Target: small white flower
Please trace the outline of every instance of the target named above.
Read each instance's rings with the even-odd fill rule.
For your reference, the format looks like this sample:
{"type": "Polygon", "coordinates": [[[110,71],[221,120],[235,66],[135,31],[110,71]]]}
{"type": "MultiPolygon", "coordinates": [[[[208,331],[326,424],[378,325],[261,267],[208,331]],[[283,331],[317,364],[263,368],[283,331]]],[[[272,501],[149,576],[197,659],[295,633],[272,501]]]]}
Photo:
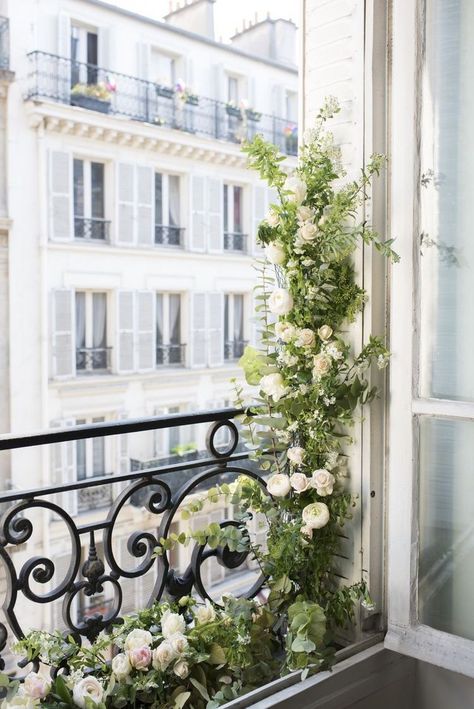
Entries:
{"type": "Polygon", "coordinates": [[[323,353],[320,353],[314,357],[313,364],[313,378],[318,379],[328,374],[331,368],[332,364],[330,357],[323,353]]]}
{"type": "Polygon", "coordinates": [[[333,332],[332,328],[327,325],[322,325],[318,330],[318,334],[320,338],[324,341],[328,340],[332,336],[333,332]]]}
{"type": "Polygon", "coordinates": [[[207,599],[205,605],[200,605],[195,612],[195,618],[198,625],[200,625],[212,622],[215,620],[216,616],[215,610],[212,604],[207,599]]]}
{"type": "Polygon", "coordinates": [[[294,446],[289,448],[287,452],[287,456],[289,461],[294,465],[302,465],[304,460],[305,452],[304,448],[298,446],[294,446]]]}
{"type": "Polygon", "coordinates": [[[301,473],[293,473],[290,477],[291,486],[297,493],[301,493],[307,490],[310,485],[310,480],[305,474],[301,473]]]}
{"type": "Polygon", "coordinates": [[[174,666],[173,670],[174,674],[178,676],[181,679],[185,679],[189,674],[189,667],[187,662],[181,660],[177,662],[174,666]]]}
{"type": "Polygon", "coordinates": [[[177,633],[184,633],[186,628],[186,624],[184,618],[179,614],[167,610],[163,615],[161,619],[162,633],[163,637],[166,639],[173,635],[177,633]]]}
{"type": "Polygon", "coordinates": [[[169,640],[164,640],[153,652],[152,662],[154,669],[165,671],[169,664],[178,656],[169,640]]]}
{"type": "Polygon", "coordinates": [[[320,469],[313,472],[311,483],[311,486],[316,489],[317,494],[321,496],[327,496],[332,494],[335,481],[334,476],[325,469],[320,469]]]}
{"type": "Polygon", "coordinates": [[[290,312],[293,307],[293,299],[290,293],[286,289],[278,288],[272,292],[268,300],[269,311],[277,315],[285,315],[290,312]]]}
{"type": "Polygon", "coordinates": [[[374,611],[376,607],[375,603],[372,602],[365,599],[361,602],[362,607],[366,609],[368,611],[374,611]]]}
{"type": "Polygon", "coordinates": [[[380,354],[377,359],[377,365],[379,369],[384,369],[388,364],[389,359],[388,355],[380,354]]]}
{"type": "Polygon", "coordinates": [[[146,645],[150,645],[152,641],[152,636],[150,632],[142,629],[136,628],[131,631],[127,636],[125,641],[124,648],[129,651],[136,648],[140,648],[146,645]]]}
{"type": "Polygon", "coordinates": [[[288,388],[285,384],[282,375],[279,373],[274,373],[263,376],[260,382],[260,389],[275,402],[277,402],[288,393],[288,388]]]}
{"type": "Polygon", "coordinates": [[[25,678],[24,683],[24,690],[26,695],[34,699],[41,699],[47,696],[51,688],[51,680],[47,677],[45,677],[38,673],[34,672],[30,672],[25,678]]]}
{"type": "Polygon", "coordinates": [[[284,497],[290,492],[291,486],[290,480],[289,476],[281,473],[276,473],[269,478],[267,482],[267,489],[270,494],[274,497],[284,497]]]}
{"type": "Polygon", "coordinates": [[[94,676],[86,676],[76,684],[73,690],[73,699],[75,704],[81,709],[85,709],[86,705],[86,697],[96,704],[98,704],[103,700],[104,691],[102,685],[94,676]]]}
{"type": "Polygon", "coordinates": [[[265,245],[265,253],[267,258],[269,262],[275,265],[281,265],[285,260],[285,250],[279,242],[273,242],[265,245]]]}
{"type": "Polygon", "coordinates": [[[314,211],[310,207],[304,206],[299,206],[297,210],[297,220],[300,226],[301,225],[306,222],[311,220],[314,216],[314,211]]]}
{"type": "Polygon", "coordinates": [[[274,228],[279,226],[280,222],[280,218],[278,214],[272,209],[269,209],[265,219],[269,226],[274,228]]]}
{"type": "Polygon", "coordinates": [[[290,432],[296,432],[298,429],[298,423],[295,421],[288,426],[287,430],[290,432]]]}
{"type": "Polygon", "coordinates": [[[305,507],[302,512],[302,518],[305,526],[312,529],[316,529],[324,527],[329,521],[330,517],[329,510],[326,504],[321,502],[315,502],[305,507]]]}
{"type": "Polygon", "coordinates": [[[303,328],[297,332],[297,336],[295,344],[300,347],[313,347],[315,340],[315,334],[311,329],[307,328],[303,328]]]}
{"type": "Polygon", "coordinates": [[[302,243],[311,243],[316,238],[318,230],[316,225],[310,222],[308,222],[301,226],[298,230],[297,234],[302,243]]]}
{"type": "Polygon", "coordinates": [[[284,342],[288,343],[295,337],[296,333],[296,328],[292,324],[285,321],[280,321],[275,324],[275,332],[276,336],[284,342]]]}
{"type": "Polygon", "coordinates": [[[111,668],[112,666],[112,671],[116,678],[120,681],[128,677],[132,669],[132,667],[127,654],[123,653],[119,653],[113,658],[111,668]]]}
{"type": "Polygon", "coordinates": [[[288,200],[297,204],[300,206],[306,197],[307,192],[307,188],[305,182],[297,176],[293,175],[294,176],[288,176],[283,186],[283,190],[288,193],[287,198],[288,200]]]}
{"type": "Polygon", "coordinates": [[[330,406],[334,404],[336,400],[335,396],[327,397],[326,395],[323,399],[323,401],[326,406],[330,406]]]}
{"type": "Polygon", "coordinates": [[[171,635],[168,639],[168,641],[171,645],[176,655],[181,655],[185,652],[188,647],[188,641],[185,635],[179,633],[175,633],[177,634],[171,635]]]}
{"type": "Polygon", "coordinates": [[[328,355],[333,359],[337,361],[343,358],[343,353],[337,345],[333,343],[327,345],[325,350],[328,355]]]}

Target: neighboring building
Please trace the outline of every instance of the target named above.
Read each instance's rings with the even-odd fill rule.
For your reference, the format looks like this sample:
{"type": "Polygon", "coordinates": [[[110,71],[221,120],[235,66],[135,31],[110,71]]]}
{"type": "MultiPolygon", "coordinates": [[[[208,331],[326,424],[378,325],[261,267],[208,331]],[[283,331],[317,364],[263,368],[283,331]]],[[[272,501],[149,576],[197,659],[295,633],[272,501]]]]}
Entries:
{"type": "MultiPolygon", "coordinates": [[[[260,132],[291,156],[296,154],[297,70],[291,58],[295,53],[295,25],[285,20],[266,20],[237,35],[229,46],[213,40],[213,0],[196,0],[157,22],[96,0],[24,0],[0,5],[10,24],[10,65],[16,74],[6,101],[0,98],[7,149],[0,199],[0,245],[0,382],[5,383],[1,417],[2,429],[18,433],[61,426],[223,406],[231,397],[230,377],[238,376],[237,360],[253,336],[253,297],[256,224],[262,219],[273,196],[246,168],[239,142],[260,132]],[[259,56],[251,39],[254,33],[268,37],[259,56]]],[[[55,451],[26,450],[3,460],[2,478],[21,488],[129,470],[131,459],[142,464],[180,450],[179,446],[203,447],[205,431],[177,429],[168,434],[101,439],[58,445],[55,451]]],[[[89,521],[101,515],[117,491],[93,488],[61,498],[66,510],[89,521]]],[[[70,558],[63,527],[42,516],[44,546],[56,561],[58,574],[70,558]]],[[[116,540],[123,564],[128,553],[124,545],[135,519],[143,526],[143,510],[129,507],[123,519],[124,541],[116,540]]],[[[150,593],[151,582],[130,579],[130,607],[150,593]]]]}

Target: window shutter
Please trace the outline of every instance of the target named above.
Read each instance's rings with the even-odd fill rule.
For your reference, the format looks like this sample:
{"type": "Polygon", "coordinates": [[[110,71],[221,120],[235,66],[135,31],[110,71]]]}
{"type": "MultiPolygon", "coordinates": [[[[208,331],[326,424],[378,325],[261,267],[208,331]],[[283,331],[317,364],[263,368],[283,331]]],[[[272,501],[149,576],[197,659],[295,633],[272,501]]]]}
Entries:
{"type": "Polygon", "coordinates": [[[209,293],[207,296],[207,309],[208,325],[207,327],[209,340],[208,357],[208,367],[218,367],[223,365],[224,352],[223,351],[223,293],[209,293]]]}
{"type": "Polygon", "coordinates": [[[60,151],[50,151],[50,159],[49,163],[50,171],[50,239],[57,241],[71,241],[73,238],[73,215],[72,192],[72,159],[69,153],[60,151]]]}
{"type": "Polygon", "coordinates": [[[135,295],[133,291],[118,291],[117,296],[117,313],[118,317],[117,330],[117,357],[116,366],[119,373],[133,372],[135,367],[134,346],[134,338],[135,322],[134,303],[135,295]]]}
{"type": "Polygon", "coordinates": [[[98,62],[100,67],[105,70],[109,70],[116,64],[112,61],[111,52],[116,43],[112,41],[110,36],[111,30],[107,27],[100,27],[98,33],[98,62]]]}
{"type": "Polygon", "coordinates": [[[117,230],[117,243],[124,245],[134,245],[135,239],[135,170],[133,165],[124,163],[118,163],[118,207],[117,230]]]}
{"type": "Polygon", "coordinates": [[[253,225],[252,246],[254,253],[260,254],[263,250],[257,239],[259,223],[265,218],[267,207],[267,188],[262,184],[257,184],[254,188],[253,220],[253,225]]]}
{"type": "Polygon", "coordinates": [[[223,248],[223,188],[221,179],[208,178],[206,187],[207,191],[207,195],[208,207],[207,211],[208,221],[208,248],[209,252],[222,252],[223,248]]]}
{"type": "Polygon", "coordinates": [[[52,292],[52,374],[54,378],[66,378],[75,376],[75,348],[74,325],[74,291],[67,289],[59,289],[52,292]]]}
{"type": "Polygon", "coordinates": [[[146,81],[150,79],[149,75],[150,67],[150,46],[145,43],[139,42],[137,45],[137,75],[139,79],[146,81]]]}
{"type": "Polygon", "coordinates": [[[60,57],[66,58],[70,58],[71,38],[71,24],[70,17],[62,12],[58,13],[58,23],[57,52],[60,57]]]}
{"type": "Polygon", "coordinates": [[[137,310],[136,316],[137,332],[137,367],[139,371],[153,371],[155,368],[155,292],[151,291],[139,291],[136,298],[137,310]]]}
{"type": "MultiPolygon", "coordinates": [[[[53,484],[58,487],[65,484],[76,482],[76,452],[75,441],[67,441],[54,444],[51,449],[51,471],[53,484]]],[[[77,491],[66,491],[55,495],[55,503],[73,517],[77,514],[77,491]]],[[[67,419],[65,420],[58,420],[51,422],[51,428],[63,428],[76,425],[74,419],[67,419]]]]}
{"type": "Polygon", "coordinates": [[[138,244],[146,246],[150,246],[154,243],[153,214],[154,180],[154,174],[152,168],[147,166],[136,166],[137,176],[137,197],[136,212],[137,216],[138,244]]]}
{"type": "Polygon", "coordinates": [[[204,176],[192,175],[192,196],[191,203],[192,207],[191,224],[191,237],[190,248],[194,251],[205,251],[207,239],[206,228],[207,224],[206,213],[206,180],[204,176]]]}
{"type": "Polygon", "coordinates": [[[193,293],[191,301],[192,302],[191,317],[191,341],[192,345],[191,362],[192,367],[206,367],[207,363],[206,350],[207,350],[206,331],[206,294],[202,293],[193,293]]]}

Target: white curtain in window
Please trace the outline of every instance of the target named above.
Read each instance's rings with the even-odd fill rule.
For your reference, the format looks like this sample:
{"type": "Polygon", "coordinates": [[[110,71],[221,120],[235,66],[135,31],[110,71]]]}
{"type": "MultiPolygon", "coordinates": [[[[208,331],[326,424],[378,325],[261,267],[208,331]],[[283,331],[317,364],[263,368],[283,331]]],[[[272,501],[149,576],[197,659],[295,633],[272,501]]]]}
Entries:
{"type": "Polygon", "coordinates": [[[156,303],[156,341],[157,345],[163,344],[163,338],[164,334],[163,327],[164,322],[163,311],[163,294],[157,294],[156,303]]]}
{"type": "Polygon", "coordinates": [[[169,320],[170,344],[180,344],[181,340],[180,315],[180,294],[171,294],[169,297],[169,320]]]}
{"type": "Polygon", "coordinates": [[[234,341],[243,341],[243,295],[234,295],[234,341]]]}
{"type": "Polygon", "coordinates": [[[76,319],[76,349],[83,348],[86,346],[85,302],[85,293],[81,292],[76,293],[75,301],[76,319]]]}
{"type": "Polygon", "coordinates": [[[180,220],[179,177],[171,174],[168,179],[169,205],[169,226],[179,226],[180,220]]]}
{"type": "Polygon", "coordinates": [[[105,348],[107,340],[106,331],[106,294],[99,294],[93,293],[93,348],[105,348]]]}

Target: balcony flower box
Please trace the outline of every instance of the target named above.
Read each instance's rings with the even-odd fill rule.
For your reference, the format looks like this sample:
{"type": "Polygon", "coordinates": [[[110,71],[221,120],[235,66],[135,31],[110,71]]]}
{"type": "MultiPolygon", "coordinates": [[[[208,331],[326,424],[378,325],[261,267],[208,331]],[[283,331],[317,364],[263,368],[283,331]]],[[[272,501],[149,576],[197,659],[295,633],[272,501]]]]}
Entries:
{"type": "Polygon", "coordinates": [[[72,88],[70,100],[71,105],[77,106],[102,113],[109,113],[111,104],[111,93],[116,88],[109,83],[101,82],[97,84],[77,84],[72,88]]]}
{"type": "Polygon", "coordinates": [[[226,111],[228,115],[238,119],[242,121],[242,113],[240,109],[236,106],[231,104],[227,104],[226,107],[226,111]]]}
{"type": "Polygon", "coordinates": [[[174,89],[171,87],[166,86],[158,84],[156,86],[156,95],[159,97],[167,98],[168,99],[172,99],[174,95],[174,89]]]}
{"type": "Polygon", "coordinates": [[[258,122],[261,120],[262,114],[252,109],[246,109],[246,116],[248,120],[254,122],[258,122]]]}
{"type": "Polygon", "coordinates": [[[110,110],[110,101],[105,100],[82,94],[71,94],[71,105],[81,107],[90,110],[107,114],[110,110]]]}
{"type": "Polygon", "coordinates": [[[199,104],[199,98],[198,96],[193,94],[189,94],[186,98],[186,104],[189,105],[194,106],[198,106],[199,104]]]}

